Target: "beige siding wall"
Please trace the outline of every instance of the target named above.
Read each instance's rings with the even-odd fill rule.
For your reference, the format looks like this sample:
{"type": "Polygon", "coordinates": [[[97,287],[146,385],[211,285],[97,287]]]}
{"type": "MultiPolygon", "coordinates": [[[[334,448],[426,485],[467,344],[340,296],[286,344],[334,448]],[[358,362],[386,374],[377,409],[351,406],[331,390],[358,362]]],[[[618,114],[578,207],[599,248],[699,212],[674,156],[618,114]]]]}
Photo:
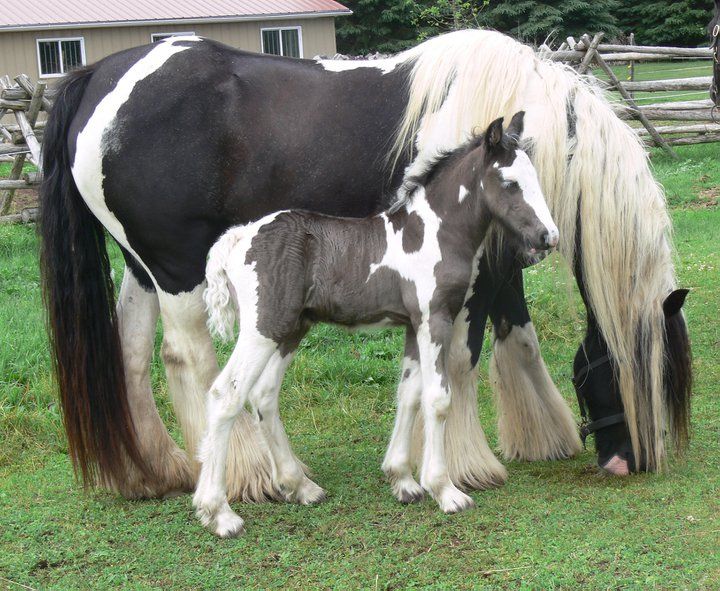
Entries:
{"type": "Polygon", "coordinates": [[[87,64],[92,63],[114,52],[149,43],[153,33],[174,32],[193,32],[197,35],[214,39],[238,48],[259,52],[261,48],[261,29],[267,27],[300,26],[302,31],[303,56],[307,59],[319,54],[331,55],[336,52],[334,17],[319,18],[207,24],[103,28],[0,33],[0,75],[8,74],[11,78],[20,73],[27,73],[34,81],[39,75],[36,40],[50,38],[83,37],[87,64]]]}

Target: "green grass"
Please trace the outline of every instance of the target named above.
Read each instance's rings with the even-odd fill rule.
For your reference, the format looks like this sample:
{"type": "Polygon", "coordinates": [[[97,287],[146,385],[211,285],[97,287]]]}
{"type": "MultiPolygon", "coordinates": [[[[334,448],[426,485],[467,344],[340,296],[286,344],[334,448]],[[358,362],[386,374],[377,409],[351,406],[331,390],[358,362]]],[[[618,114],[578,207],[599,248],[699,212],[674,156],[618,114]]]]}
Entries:
{"type": "MultiPolygon", "coordinates": [[[[0,589],[161,589],[413,589],[720,589],[720,404],[718,400],[720,333],[718,328],[720,208],[706,205],[697,194],[705,187],[720,186],[720,166],[711,145],[682,148],[680,165],[656,154],[654,164],[672,202],[680,284],[693,288],[686,307],[694,346],[696,378],[693,411],[693,443],[685,462],[676,464],[668,474],[616,479],[599,475],[590,450],[567,462],[508,463],[509,482],[500,489],[473,494],[477,509],[454,516],[443,516],[431,500],[405,508],[394,500],[378,469],[393,421],[393,396],[403,342],[399,331],[349,334],[327,326],[314,330],[304,343],[283,389],[283,416],[294,447],[329,493],[328,502],[311,508],[283,504],[237,505],[249,532],[238,540],[218,540],[202,529],[192,512],[189,495],[163,501],[130,502],[105,492],[83,493],[73,481],[50,377],[37,270],[37,241],[32,226],[0,226],[0,589]]],[[[554,257],[526,274],[527,292],[549,370],[574,410],[576,406],[569,379],[572,358],[582,334],[583,322],[578,296],[562,297],[573,285],[563,265],[554,257]]],[[[480,413],[492,446],[497,442],[487,371],[487,346],[481,364],[480,413]]],[[[177,436],[157,355],[151,371],[162,414],[177,436]]],[[[112,250],[117,274],[121,273],[119,252],[112,250]]]]}

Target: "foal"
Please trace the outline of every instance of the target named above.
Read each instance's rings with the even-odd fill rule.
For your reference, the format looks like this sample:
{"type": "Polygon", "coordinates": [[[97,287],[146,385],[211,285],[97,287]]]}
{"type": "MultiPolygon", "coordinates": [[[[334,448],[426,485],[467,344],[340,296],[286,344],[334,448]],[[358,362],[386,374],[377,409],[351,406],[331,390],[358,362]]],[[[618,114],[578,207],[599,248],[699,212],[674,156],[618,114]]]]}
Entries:
{"type": "Polygon", "coordinates": [[[464,302],[488,226],[494,220],[531,255],[555,246],[559,238],[528,156],[516,146],[522,130],[523,113],[516,114],[504,135],[501,118],[491,123],[484,135],[475,137],[459,149],[439,157],[422,176],[408,179],[409,198],[389,212],[365,219],[337,218],[296,210],[273,213],[257,222],[229,229],[215,244],[209,254],[205,297],[211,330],[229,340],[238,311],[240,328],[237,343],[229,361],[211,387],[207,404],[207,429],[199,452],[202,467],[193,501],[202,522],[219,536],[230,537],[241,533],[244,521],[231,510],[226,497],[225,469],[228,440],[234,420],[248,401],[256,414],[272,460],[274,484],[290,500],[305,504],[321,501],[325,492],[307,476],[291,449],[278,413],[278,397],[281,381],[299,343],[314,322],[330,322],[346,326],[397,325],[406,326],[405,367],[394,434],[383,467],[392,484],[395,495],[403,502],[418,500],[426,489],[446,514],[472,507],[472,499],[457,489],[448,476],[444,451],[444,424],[450,401],[447,361],[455,321],[464,302]],[[409,455],[412,422],[419,406],[423,411],[425,430],[420,486],[413,479],[409,455]]]}

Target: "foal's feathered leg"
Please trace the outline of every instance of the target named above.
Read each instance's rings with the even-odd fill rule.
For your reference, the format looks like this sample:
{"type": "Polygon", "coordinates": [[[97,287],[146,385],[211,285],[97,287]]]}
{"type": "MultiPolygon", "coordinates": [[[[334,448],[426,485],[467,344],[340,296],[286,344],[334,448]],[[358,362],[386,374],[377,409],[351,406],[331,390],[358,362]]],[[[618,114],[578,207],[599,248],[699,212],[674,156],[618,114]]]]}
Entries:
{"type": "MultiPolygon", "coordinates": [[[[186,449],[191,459],[195,460],[199,440],[205,428],[205,402],[208,389],[219,372],[215,350],[206,325],[207,316],[202,296],[204,286],[200,285],[192,291],[175,295],[159,292],[160,305],[164,332],[162,352],[172,403],[182,430],[186,449]]],[[[246,411],[241,411],[231,436],[227,476],[229,498],[247,501],[260,501],[278,497],[272,483],[272,471],[266,447],[255,423],[246,411]]]]}
{"type": "Polygon", "coordinates": [[[192,490],[194,483],[193,471],[187,456],[177,445],[170,436],[158,413],[153,396],[150,380],[150,365],[153,353],[159,308],[156,291],[142,287],[130,267],[126,267],[118,300],[117,313],[122,347],[129,406],[137,434],[139,450],[151,470],[152,478],[144,477],[132,466],[128,466],[125,479],[121,482],[104,483],[128,498],[165,496],[192,490]]]}
{"type": "Polygon", "coordinates": [[[390,482],[395,497],[402,503],[409,503],[416,502],[422,499],[424,495],[423,489],[414,479],[412,470],[411,449],[413,427],[421,401],[422,385],[422,376],[419,361],[418,347],[414,330],[408,326],[406,335],[405,350],[400,381],[397,391],[397,406],[395,423],[393,432],[382,466],[384,472],[390,482]]]}
{"type": "Polygon", "coordinates": [[[279,413],[279,395],[283,377],[294,356],[294,351],[284,354],[277,350],[270,359],[262,374],[250,392],[250,402],[257,417],[258,423],[267,443],[273,465],[273,479],[276,487],[287,501],[308,505],[320,502],[325,499],[325,491],[306,476],[304,466],[293,453],[279,413]]]}
{"type": "Polygon", "coordinates": [[[233,512],[228,503],[226,474],[228,450],[233,424],[241,413],[251,391],[276,349],[273,343],[263,338],[244,338],[242,334],[227,364],[210,388],[207,398],[207,425],[198,456],[202,465],[193,502],[198,516],[204,525],[221,537],[234,537],[243,532],[243,520],[233,512]]]}
{"type": "Polygon", "coordinates": [[[473,507],[474,501],[454,485],[449,476],[445,454],[445,424],[451,401],[451,391],[446,369],[446,362],[452,337],[452,322],[432,318],[433,328],[432,333],[427,322],[422,323],[417,330],[417,336],[423,387],[421,407],[424,420],[424,436],[423,458],[420,477],[421,484],[438,503],[444,513],[454,513],[473,507]]]}
{"type": "Polygon", "coordinates": [[[494,329],[493,354],[490,366],[491,383],[497,400],[500,447],[504,458],[522,460],[550,460],[571,457],[578,453],[581,447],[574,418],[570,409],[550,377],[540,353],[539,343],[525,304],[521,270],[517,267],[502,287],[490,311],[494,329]]]}

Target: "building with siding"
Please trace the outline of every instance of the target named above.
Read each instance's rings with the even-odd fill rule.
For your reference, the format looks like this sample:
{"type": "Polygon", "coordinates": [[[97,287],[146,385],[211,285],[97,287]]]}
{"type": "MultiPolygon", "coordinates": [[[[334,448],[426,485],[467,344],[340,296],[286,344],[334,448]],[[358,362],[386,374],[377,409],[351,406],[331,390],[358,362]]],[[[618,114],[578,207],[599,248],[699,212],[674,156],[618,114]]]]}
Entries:
{"type": "Polygon", "coordinates": [[[33,79],[53,79],[80,65],[89,64],[117,51],[153,42],[167,36],[179,34],[191,34],[214,39],[236,48],[293,57],[312,57],[316,55],[331,55],[336,52],[335,17],[351,14],[350,10],[333,0],[152,0],[122,0],[97,2],[93,0],[25,0],[16,5],[18,11],[0,11],[0,75],[25,73],[33,79]]]}

